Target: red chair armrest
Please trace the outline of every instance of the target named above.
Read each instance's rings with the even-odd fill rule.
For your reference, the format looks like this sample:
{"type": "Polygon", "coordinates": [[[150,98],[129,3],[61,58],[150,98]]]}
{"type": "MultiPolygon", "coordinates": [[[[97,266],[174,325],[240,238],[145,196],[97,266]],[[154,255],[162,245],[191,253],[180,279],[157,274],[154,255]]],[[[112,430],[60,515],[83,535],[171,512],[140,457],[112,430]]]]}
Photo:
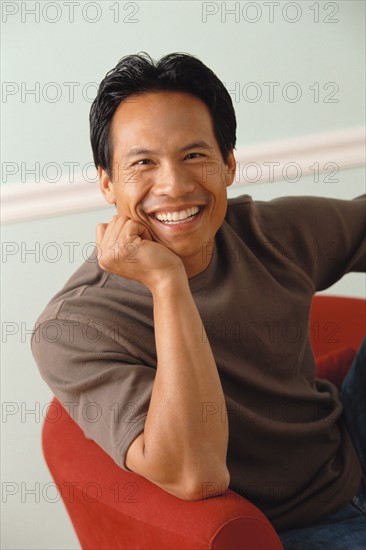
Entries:
{"type": "Polygon", "coordinates": [[[42,433],[43,451],[47,464],[60,492],[80,542],[82,548],[101,550],[124,549],[210,549],[246,549],[261,548],[281,550],[282,546],[275,531],[263,513],[239,495],[229,489],[220,496],[192,502],[182,500],[166,492],[139,475],[122,469],[94,442],[85,438],[82,430],[72,419],[56,397],[48,409],[42,433]]]}

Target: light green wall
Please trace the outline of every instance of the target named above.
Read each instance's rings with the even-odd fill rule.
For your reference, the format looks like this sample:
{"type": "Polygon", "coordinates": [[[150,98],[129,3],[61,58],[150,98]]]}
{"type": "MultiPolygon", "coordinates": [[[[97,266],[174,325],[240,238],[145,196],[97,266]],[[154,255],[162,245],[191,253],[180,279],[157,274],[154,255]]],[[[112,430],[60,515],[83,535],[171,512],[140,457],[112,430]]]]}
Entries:
{"type": "MultiPolygon", "coordinates": [[[[88,134],[88,115],[91,102],[83,98],[82,90],[86,84],[100,81],[123,55],[146,51],[156,58],[173,51],[184,51],[196,55],[216,72],[230,90],[239,89],[239,98],[232,93],[238,120],[238,146],[324,131],[331,131],[364,124],[364,45],[363,41],[365,6],[363,1],[319,2],[319,23],[314,23],[315,13],[310,7],[318,3],[307,1],[296,2],[302,15],[297,23],[285,22],[284,17],[295,19],[296,11],[283,2],[274,11],[274,23],[269,22],[269,7],[262,2],[255,3],[263,13],[257,23],[248,23],[244,18],[255,19],[255,9],[242,13],[248,2],[240,2],[241,13],[239,23],[233,15],[226,14],[226,22],[220,22],[225,16],[221,3],[232,9],[236,2],[210,2],[220,11],[203,22],[205,3],[195,1],[147,2],[132,2],[123,10],[124,3],[120,1],[120,23],[113,23],[114,12],[110,9],[116,2],[100,1],[101,20],[94,24],[86,22],[81,17],[82,7],[91,3],[83,1],[75,12],[75,23],[67,23],[68,12],[61,1],[61,21],[51,24],[42,19],[36,24],[33,16],[24,14],[26,23],[20,23],[21,9],[3,25],[3,40],[8,52],[2,56],[2,73],[4,82],[15,82],[21,91],[23,81],[29,90],[38,82],[41,90],[39,103],[29,94],[22,103],[21,92],[6,96],[3,106],[3,161],[28,164],[58,162],[63,170],[63,176],[68,173],[64,162],[79,162],[82,166],[92,160],[88,134]],[[284,99],[282,94],[289,82],[295,82],[302,93],[301,99],[294,103],[284,99]],[[264,95],[256,104],[242,98],[253,98],[254,86],[245,91],[245,84],[255,82],[264,95]],[[46,86],[54,81],[61,91],[60,100],[50,104],[52,89],[46,86]],[[68,83],[77,82],[74,101],[70,102],[68,83]],[[123,22],[135,5],[139,9],[131,19],[137,19],[136,23],[123,22]],[[273,103],[269,98],[268,82],[277,83],[273,103]],[[314,101],[314,91],[308,88],[319,82],[319,102],[314,101]],[[324,102],[336,85],[340,90],[331,98],[337,103],[324,102]],[[335,6],[339,7],[338,13],[332,15],[335,6]],[[327,18],[338,22],[323,22],[327,18]]],[[[22,175],[20,170],[7,181],[19,181],[22,175]]],[[[50,10],[44,15],[54,19],[58,12],[50,10]]],[[[84,90],[93,99],[95,86],[84,90]]],[[[90,18],[95,16],[90,7],[84,14],[90,18]]],[[[290,98],[296,88],[288,88],[290,98]]]]}

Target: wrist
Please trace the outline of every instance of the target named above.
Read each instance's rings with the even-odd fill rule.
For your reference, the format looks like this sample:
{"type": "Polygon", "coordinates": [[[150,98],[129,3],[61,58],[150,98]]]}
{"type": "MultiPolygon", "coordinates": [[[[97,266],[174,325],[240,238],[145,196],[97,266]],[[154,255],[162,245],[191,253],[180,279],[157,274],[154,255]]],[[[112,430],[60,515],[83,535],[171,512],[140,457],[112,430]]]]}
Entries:
{"type": "Polygon", "coordinates": [[[185,270],[183,264],[182,265],[170,270],[160,274],[154,280],[149,283],[149,288],[154,298],[158,298],[161,296],[165,297],[168,295],[180,294],[189,288],[188,278],[185,270]]]}

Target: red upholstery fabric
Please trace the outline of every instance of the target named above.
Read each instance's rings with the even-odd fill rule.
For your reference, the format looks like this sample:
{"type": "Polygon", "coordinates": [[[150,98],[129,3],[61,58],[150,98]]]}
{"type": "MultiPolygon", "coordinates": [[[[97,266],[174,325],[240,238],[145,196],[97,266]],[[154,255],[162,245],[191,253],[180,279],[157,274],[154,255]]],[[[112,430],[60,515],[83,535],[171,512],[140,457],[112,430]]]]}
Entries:
{"type": "Polygon", "coordinates": [[[43,449],[47,463],[68,511],[81,545],[85,549],[186,549],[251,549],[255,548],[282,549],[281,545],[272,527],[264,515],[250,503],[229,489],[222,496],[194,502],[183,501],[167,493],[139,475],[124,471],[94,442],[85,438],[83,432],[55,398],[49,407],[43,430],[43,449]]]}
{"type": "MultiPolygon", "coordinates": [[[[282,546],[272,526],[263,514],[245,499],[230,490],[220,496],[194,502],[183,501],[167,493],[139,475],[122,470],[96,443],[85,438],[83,432],[55,398],[49,407],[43,428],[42,439],[44,455],[51,474],[57,485],[83,549],[107,550],[128,549],[160,549],[200,549],[251,550],[256,549],[281,550],[282,546]]],[[[321,297],[314,298],[312,312],[314,348],[318,355],[326,353],[332,349],[343,348],[337,357],[344,366],[351,357],[344,348],[351,346],[357,349],[366,331],[361,328],[364,321],[365,301],[345,298],[321,297]],[[325,323],[335,323],[337,342],[329,342],[329,327],[325,323]]],[[[326,366],[329,362],[323,357],[319,363],[319,369],[329,377],[333,372],[326,366]]]]}
{"type": "Polygon", "coordinates": [[[314,297],[311,310],[310,334],[313,351],[316,357],[343,348],[352,347],[357,350],[361,344],[362,340],[366,333],[366,300],[354,298],[335,297],[320,295],[314,297]]]}

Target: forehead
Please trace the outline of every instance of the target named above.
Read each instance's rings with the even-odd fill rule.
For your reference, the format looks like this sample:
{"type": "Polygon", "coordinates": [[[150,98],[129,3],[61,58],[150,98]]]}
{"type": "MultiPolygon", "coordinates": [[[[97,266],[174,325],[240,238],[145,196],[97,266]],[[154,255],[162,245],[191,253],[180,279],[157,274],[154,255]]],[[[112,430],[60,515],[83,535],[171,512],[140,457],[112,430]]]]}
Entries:
{"type": "Polygon", "coordinates": [[[125,151],[132,147],[139,146],[154,147],[158,145],[174,146],[182,145],[182,140],[209,140],[213,146],[217,145],[214,136],[212,118],[208,108],[204,102],[195,96],[182,92],[158,91],[130,96],[119,105],[113,117],[111,134],[114,148],[118,147],[121,151],[125,151]]]}

